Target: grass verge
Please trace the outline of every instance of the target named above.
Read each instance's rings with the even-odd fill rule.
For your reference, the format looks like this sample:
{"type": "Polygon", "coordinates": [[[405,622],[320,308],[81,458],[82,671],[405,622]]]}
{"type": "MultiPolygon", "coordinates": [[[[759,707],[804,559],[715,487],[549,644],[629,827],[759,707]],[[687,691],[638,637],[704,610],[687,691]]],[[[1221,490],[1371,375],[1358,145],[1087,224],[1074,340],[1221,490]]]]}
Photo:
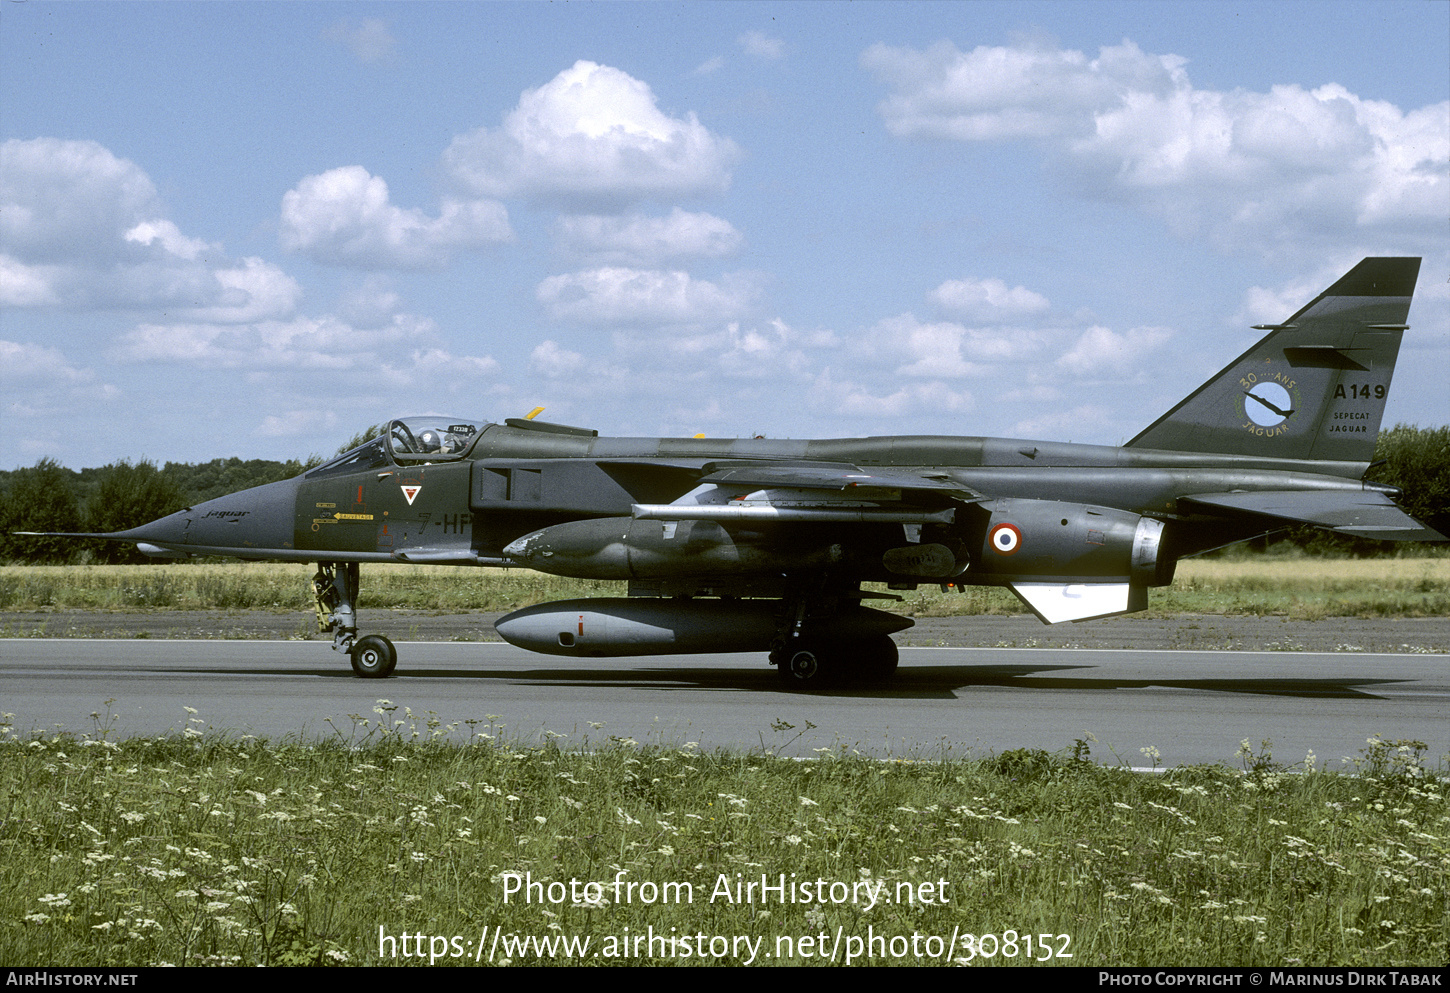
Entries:
{"type": "Polygon", "coordinates": [[[92,736],[0,736],[0,961],[47,965],[340,964],[514,964],[817,963],[829,953],[873,965],[961,961],[1007,965],[1440,965],[1447,959],[1450,822],[1442,781],[1426,774],[1421,743],[1371,741],[1346,775],[1303,766],[1291,772],[1244,743],[1241,769],[1193,766],[1150,776],[1094,763],[1086,739],[1064,754],[1019,750],[985,760],[877,761],[835,748],[807,761],[606,739],[583,751],[505,742],[492,722],[469,726],[470,745],[447,740],[457,729],[382,702],[328,742],[272,743],[193,730],[171,737],[109,741],[101,715],[92,736]]]}
{"type": "MultiPolygon", "coordinates": [[[[1161,616],[1180,613],[1282,615],[1305,621],[1330,616],[1426,617],[1450,615],[1450,557],[1358,560],[1261,557],[1252,559],[1199,559],[1180,562],[1173,586],[1150,591],[1151,611],[1161,616]]],[[[265,563],[126,566],[0,567],[0,609],[155,610],[251,609],[289,611],[311,609],[310,565],[265,563]]],[[[545,601],[579,597],[624,595],[624,583],[565,579],[524,570],[470,569],[435,566],[371,565],[364,568],[359,610],[398,608],[448,612],[503,612],[545,601]]],[[[925,586],[894,605],[878,600],[875,605],[920,617],[1024,613],[1023,605],[1008,591],[974,586],[947,593],[925,586]]]]}

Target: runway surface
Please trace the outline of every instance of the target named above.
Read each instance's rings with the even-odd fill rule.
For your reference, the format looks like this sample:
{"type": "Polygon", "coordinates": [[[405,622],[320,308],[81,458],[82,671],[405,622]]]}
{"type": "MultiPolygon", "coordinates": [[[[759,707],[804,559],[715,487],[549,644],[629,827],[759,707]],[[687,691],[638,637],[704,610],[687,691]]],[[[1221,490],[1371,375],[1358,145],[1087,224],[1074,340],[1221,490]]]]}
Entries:
{"type": "Polygon", "coordinates": [[[1299,764],[1312,749],[1321,767],[1336,768],[1374,736],[1424,741],[1432,763],[1450,753],[1450,664],[1445,655],[1405,654],[977,648],[904,648],[897,680],[887,688],[845,687],[815,694],[786,692],[760,655],[684,656],[580,661],[535,655],[501,644],[400,643],[398,674],[387,680],[357,680],[343,657],[316,642],[0,639],[0,705],[22,737],[36,731],[90,732],[109,714],[114,736],[155,735],[191,727],[239,736],[361,739],[367,732],[356,720],[378,721],[378,699],[398,706],[389,719],[404,721],[410,708],[421,730],[431,715],[460,737],[481,730],[526,743],[563,734],[563,744],[602,743],[612,736],[650,743],[762,750],[807,757],[820,748],[850,748],[881,756],[933,758],[943,754],[980,757],[1015,748],[1065,749],[1091,733],[1095,760],[1146,767],[1143,748],[1157,748],[1162,766],[1219,762],[1235,766],[1240,740],[1269,741],[1276,761],[1299,764]]]}

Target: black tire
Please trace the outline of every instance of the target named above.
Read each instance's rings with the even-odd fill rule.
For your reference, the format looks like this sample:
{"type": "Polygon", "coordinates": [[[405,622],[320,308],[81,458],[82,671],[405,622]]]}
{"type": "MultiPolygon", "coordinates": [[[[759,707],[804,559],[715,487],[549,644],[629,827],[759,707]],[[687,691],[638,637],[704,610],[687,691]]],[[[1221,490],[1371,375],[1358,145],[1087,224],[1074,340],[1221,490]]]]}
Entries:
{"type": "Polygon", "coordinates": [[[831,660],[823,654],[818,646],[807,644],[801,644],[781,650],[778,654],[781,661],[778,666],[778,670],[783,680],[789,688],[803,690],[821,688],[829,683],[831,660]]]}
{"type": "Polygon", "coordinates": [[[357,676],[364,678],[384,678],[390,675],[396,667],[397,657],[396,649],[387,637],[380,635],[368,635],[358,640],[350,652],[352,667],[357,676]]]}
{"type": "Polygon", "coordinates": [[[899,662],[899,653],[895,642],[888,636],[883,635],[863,645],[857,660],[856,670],[863,678],[873,682],[887,682],[895,675],[899,662]]]}

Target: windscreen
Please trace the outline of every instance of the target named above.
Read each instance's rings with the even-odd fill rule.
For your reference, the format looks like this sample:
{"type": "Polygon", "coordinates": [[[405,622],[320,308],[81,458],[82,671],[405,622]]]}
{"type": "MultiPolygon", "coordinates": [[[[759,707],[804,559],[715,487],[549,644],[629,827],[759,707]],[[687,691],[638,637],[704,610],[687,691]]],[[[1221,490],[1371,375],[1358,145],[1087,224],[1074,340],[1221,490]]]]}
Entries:
{"type": "Polygon", "coordinates": [[[389,423],[387,435],[389,448],[394,457],[414,461],[420,459],[446,459],[462,457],[473,445],[486,423],[439,415],[422,415],[397,419],[389,423]]]}

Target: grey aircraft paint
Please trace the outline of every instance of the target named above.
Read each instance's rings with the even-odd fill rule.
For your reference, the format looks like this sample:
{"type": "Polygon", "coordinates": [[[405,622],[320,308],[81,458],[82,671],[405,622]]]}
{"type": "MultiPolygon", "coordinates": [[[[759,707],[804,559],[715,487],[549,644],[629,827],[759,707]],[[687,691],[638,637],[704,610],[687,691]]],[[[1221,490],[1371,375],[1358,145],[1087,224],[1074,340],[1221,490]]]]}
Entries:
{"type": "Polygon", "coordinates": [[[1383,540],[1445,540],[1395,506],[1393,489],[1365,481],[1421,261],[1416,258],[1367,258],[1251,348],[1122,448],[975,437],[917,436],[819,440],[612,438],[587,429],[516,418],[497,423],[425,416],[392,421],[383,435],[299,477],[212,500],[133,530],[109,534],[159,556],[212,555],[319,563],[314,583],[321,623],[361,676],[387,676],[397,653],[385,635],[358,636],[355,607],[362,562],[519,566],[564,576],[628,580],[629,598],[586,599],[527,607],[498,621],[504,639],[533,651],[580,657],[751,650],[766,651],[789,684],[806,687],[843,676],[884,680],[894,672],[898,655],[889,635],[911,621],[863,606],[865,581],[907,591],[923,583],[1009,587],[1045,623],[1088,619],[1145,609],[1150,587],[1167,585],[1179,558],[1298,523],[1383,540]]]}

